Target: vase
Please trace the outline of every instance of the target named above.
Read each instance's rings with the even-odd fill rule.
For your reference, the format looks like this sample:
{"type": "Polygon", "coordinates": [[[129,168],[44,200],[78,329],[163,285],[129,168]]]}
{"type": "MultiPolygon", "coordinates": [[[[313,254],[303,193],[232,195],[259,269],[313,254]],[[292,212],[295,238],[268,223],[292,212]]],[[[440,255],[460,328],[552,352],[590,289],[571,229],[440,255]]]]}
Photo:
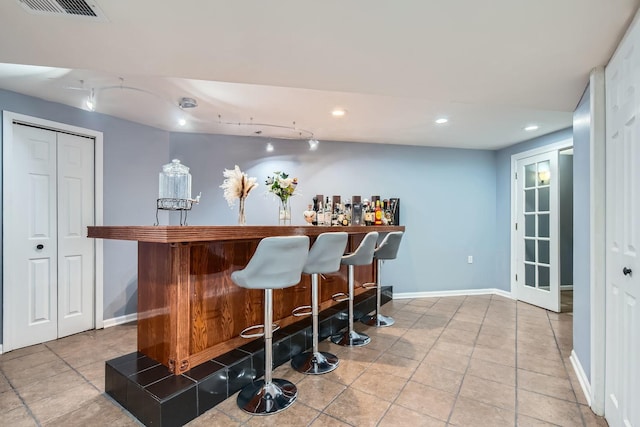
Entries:
{"type": "Polygon", "coordinates": [[[245,210],[245,199],[241,197],[240,199],[239,197],[239,206],[238,221],[238,225],[245,225],[246,223],[245,210]]]}
{"type": "Polygon", "coordinates": [[[291,225],[291,207],[288,199],[284,200],[281,199],[279,207],[279,211],[278,222],[279,225],[291,225]]]}

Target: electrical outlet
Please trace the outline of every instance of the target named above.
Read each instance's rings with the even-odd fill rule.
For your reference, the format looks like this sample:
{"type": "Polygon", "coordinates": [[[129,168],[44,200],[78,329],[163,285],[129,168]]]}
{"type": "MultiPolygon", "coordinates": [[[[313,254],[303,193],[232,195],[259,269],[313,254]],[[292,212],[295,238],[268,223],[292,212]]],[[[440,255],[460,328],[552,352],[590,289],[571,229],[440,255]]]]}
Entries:
{"type": "Polygon", "coordinates": [[[467,260],[468,264],[472,264],[473,262],[473,256],[471,255],[469,255],[467,260]]]}

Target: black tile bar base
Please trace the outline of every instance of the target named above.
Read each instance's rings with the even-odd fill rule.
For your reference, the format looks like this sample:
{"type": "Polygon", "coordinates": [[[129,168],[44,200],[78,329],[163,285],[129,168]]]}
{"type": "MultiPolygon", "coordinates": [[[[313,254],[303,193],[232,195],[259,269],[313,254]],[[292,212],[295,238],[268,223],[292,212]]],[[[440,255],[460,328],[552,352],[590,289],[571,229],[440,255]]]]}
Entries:
{"type": "MultiPolygon", "coordinates": [[[[145,425],[165,427],[181,426],[212,408],[264,374],[264,340],[257,339],[229,352],[197,366],[178,376],[172,375],[163,365],[139,352],[132,353],[107,361],[105,368],[105,392],[145,425]]],[[[273,339],[273,357],[274,367],[284,364],[294,356],[312,347],[311,318],[307,317],[275,332],[273,339]]],[[[322,311],[319,316],[319,340],[324,340],[347,326],[347,301],[322,311]]],[[[372,289],[356,297],[354,301],[354,312],[367,314],[375,311],[376,290],[372,289]]],[[[392,299],[392,286],[382,287],[381,303],[385,304],[392,299]]]]}

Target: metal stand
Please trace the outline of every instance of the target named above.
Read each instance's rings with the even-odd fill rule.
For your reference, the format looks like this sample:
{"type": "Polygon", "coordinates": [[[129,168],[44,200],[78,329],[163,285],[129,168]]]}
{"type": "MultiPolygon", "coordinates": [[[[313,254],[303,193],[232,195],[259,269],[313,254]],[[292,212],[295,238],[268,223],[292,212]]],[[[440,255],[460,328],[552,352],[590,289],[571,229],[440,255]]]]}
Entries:
{"type": "Polygon", "coordinates": [[[361,333],[355,332],[353,327],[354,319],[353,301],[354,295],[354,265],[349,265],[348,268],[349,303],[348,310],[349,322],[348,329],[343,333],[331,337],[331,341],[336,344],[344,346],[363,346],[370,343],[371,339],[368,335],[361,333]]]}
{"type": "Polygon", "coordinates": [[[318,345],[319,328],[318,321],[319,302],[318,293],[318,274],[316,273],[311,275],[312,295],[311,311],[312,319],[312,351],[301,353],[293,357],[291,363],[292,367],[299,372],[306,374],[323,374],[332,371],[338,367],[339,362],[338,357],[333,354],[326,352],[319,352],[318,345]]]}
{"type": "Polygon", "coordinates": [[[265,415],[277,413],[287,408],[294,402],[297,397],[297,387],[292,383],[283,379],[272,379],[273,357],[272,339],[273,327],[272,328],[273,316],[272,310],[273,302],[273,289],[265,289],[264,312],[265,368],[264,379],[255,382],[247,386],[241,390],[237,398],[237,403],[240,408],[246,412],[256,415],[265,415]]]}
{"type": "Polygon", "coordinates": [[[156,220],[153,226],[159,226],[159,221],[158,214],[159,210],[163,210],[180,211],[180,226],[187,226],[187,219],[188,211],[192,209],[193,203],[199,203],[199,195],[197,199],[183,199],[165,198],[161,198],[157,199],[156,220]]]}
{"type": "Polygon", "coordinates": [[[370,326],[381,327],[385,327],[393,325],[395,323],[394,319],[388,316],[385,316],[380,313],[381,301],[381,283],[380,276],[382,265],[383,260],[379,259],[376,261],[378,262],[376,278],[376,285],[377,289],[376,300],[376,308],[375,315],[368,315],[361,318],[360,321],[365,324],[370,326]]]}

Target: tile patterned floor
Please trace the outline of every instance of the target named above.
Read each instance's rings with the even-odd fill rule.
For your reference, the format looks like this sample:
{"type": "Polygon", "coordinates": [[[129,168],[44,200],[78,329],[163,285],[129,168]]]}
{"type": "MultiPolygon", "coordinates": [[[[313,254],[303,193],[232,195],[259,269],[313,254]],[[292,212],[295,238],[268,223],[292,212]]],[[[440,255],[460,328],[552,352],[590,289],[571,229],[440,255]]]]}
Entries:
{"type": "MultiPolygon", "coordinates": [[[[469,296],[391,301],[382,310],[396,319],[394,327],[377,329],[358,324],[356,329],[372,335],[371,345],[352,349],[339,347],[327,341],[321,342],[321,349],[337,353],[341,361],[338,370],[322,376],[305,376],[294,371],[286,364],[276,369],[274,376],[288,379],[298,385],[299,397],[293,406],[282,413],[266,417],[250,416],[237,408],[234,396],[191,422],[190,426],[447,426],[606,426],[606,422],[590,412],[568,358],[572,347],[572,315],[565,313],[558,314],[497,296],[469,296]]],[[[0,426],[136,426],[141,425],[104,393],[104,361],[135,350],[135,325],[126,325],[89,332],[0,355],[0,426]]]]}

